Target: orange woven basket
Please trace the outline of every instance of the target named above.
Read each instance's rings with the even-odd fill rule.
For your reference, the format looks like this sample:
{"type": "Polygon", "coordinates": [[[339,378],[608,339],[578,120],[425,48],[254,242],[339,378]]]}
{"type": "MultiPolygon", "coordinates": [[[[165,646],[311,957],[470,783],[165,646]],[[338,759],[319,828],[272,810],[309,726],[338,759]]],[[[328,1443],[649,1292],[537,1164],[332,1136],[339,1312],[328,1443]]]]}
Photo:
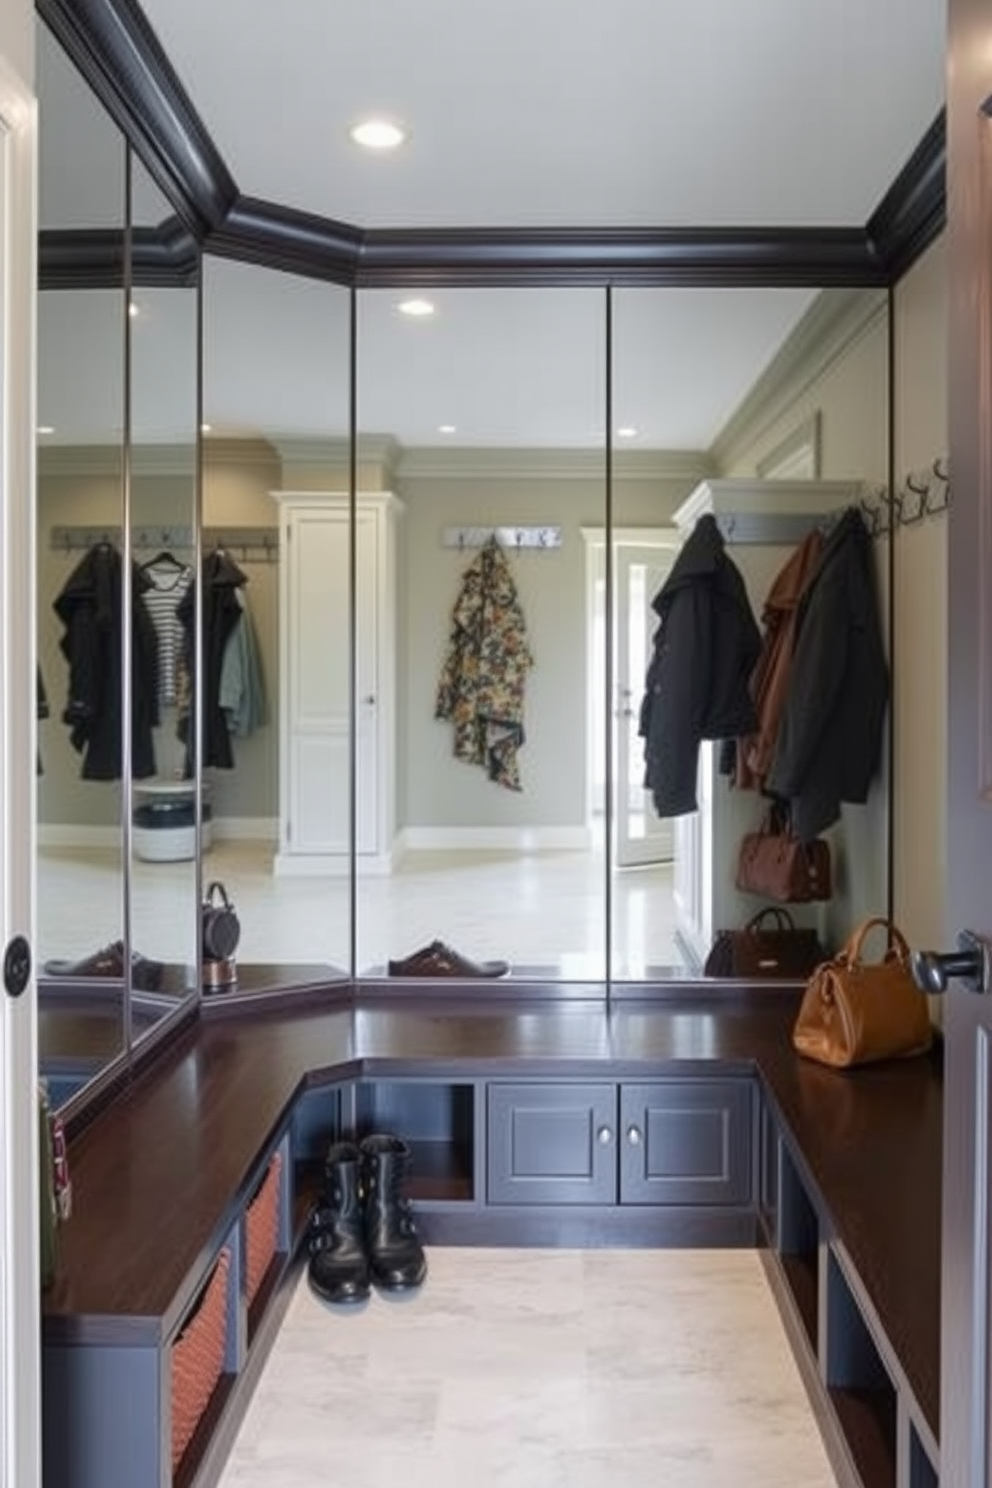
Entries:
{"type": "Polygon", "coordinates": [[[227,1284],[231,1253],[225,1248],[221,1252],[211,1277],[194,1312],[187,1321],[171,1350],[172,1450],[172,1465],[174,1471],[185,1452],[223,1371],[227,1328],[227,1284]]]}
{"type": "Polygon", "coordinates": [[[245,1219],[245,1287],[248,1304],[252,1302],[276,1253],[278,1240],[280,1174],[282,1166],[282,1154],[276,1153],[272,1158],[258,1192],[247,1208],[245,1219]]]}

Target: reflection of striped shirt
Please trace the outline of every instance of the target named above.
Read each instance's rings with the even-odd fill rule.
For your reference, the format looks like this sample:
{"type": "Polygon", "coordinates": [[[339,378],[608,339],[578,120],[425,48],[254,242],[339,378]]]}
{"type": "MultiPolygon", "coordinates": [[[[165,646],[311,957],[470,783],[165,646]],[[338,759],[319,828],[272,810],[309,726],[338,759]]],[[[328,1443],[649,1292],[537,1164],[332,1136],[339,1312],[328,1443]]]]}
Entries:
{"type": "Polygon", "coordinates": [[[154,563],[143,568],[143,573],[152,582],[152,587],[143,592],[142,597],[154,624],[158,642],[158,663],[159,701],[162,706],[176,703],[176,656],[182,640],[182,627],[175,614],[179,603],[192,581],[193,571],[190,567],[176,568],[172,563],[162,563],[160,567],[154,563]]]}

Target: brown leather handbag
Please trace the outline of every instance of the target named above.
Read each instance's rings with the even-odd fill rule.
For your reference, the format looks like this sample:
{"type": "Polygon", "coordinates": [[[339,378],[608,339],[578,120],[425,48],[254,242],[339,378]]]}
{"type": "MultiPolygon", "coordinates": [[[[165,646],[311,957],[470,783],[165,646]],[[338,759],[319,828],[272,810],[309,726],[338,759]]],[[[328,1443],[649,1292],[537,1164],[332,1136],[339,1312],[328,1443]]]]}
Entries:
{"type": "Polygon", "coordinates": [[[759,831],[746,834],[740,848],[735,882],[738,889],[781,903],[803,903],[830,899],[832,894],[830,845],[821,838],[803,841],[796,837],[773,809],[767,813],[759,831]]]}
{"type": "Polygon", "coordinates": [[[932,1028],[926,996],[914,983],[910,969],[908,945],[899,930],[884,918],[874,917],[861,922],[837,956],[818,967],[808,983],[793,1032],[793,1045],[802,1056],[840,1069],[876,1061],[925,1053],[932,1044],[932,1028]],[[890,944],[882,962],[866,963],[860,957],[867,934],[876,926],[887,927],[890,944]]]}
{"type": "Polygon", "coordinates": [[[805,980],[825,956],[816,929],[796,927],[788,911],[777,906],[766,908],[754,916],[740,929],[718,931],[704,966],[704,974],[711,977],[755,979],[790,979],[805,980]]]}

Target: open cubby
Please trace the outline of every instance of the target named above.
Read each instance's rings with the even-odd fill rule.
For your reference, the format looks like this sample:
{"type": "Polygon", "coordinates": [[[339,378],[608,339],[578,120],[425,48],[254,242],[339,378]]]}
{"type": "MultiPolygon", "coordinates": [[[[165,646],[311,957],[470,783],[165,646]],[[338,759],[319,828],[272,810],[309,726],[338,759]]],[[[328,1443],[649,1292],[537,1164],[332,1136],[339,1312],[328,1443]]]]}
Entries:
{"type": "Polygon", "coordinates": [[[389,1133],[402,1138],[411,1146],[411,1176],[408,1191],[414,1202],[470,1202],[475,1196],[475,1155],[476,1107],[475,1086],[465,1083],[405,1080],[364,1082],[357,1089],[355,1117],[358,1139],[372,1132],[389,1133]]]}
{"type": "Polygon", "coordinates": [[[831,1247],[827,1254],[825,1384],[850,1452],[865,1488],[894,1488],[896,1480],[897,1392],[839,1260],[831,1247]]]}
{"type": "Polygon", "coordinates": [[[779,1157],[777,1191],[778,1202],[777,1241],[780,1263],[794,1303],[814,1355],[817,1351],[819,1324],[819,1223],[816,1211],[805,1189],[786,1142],[780,1140],[777,1145],[779,1157]]]}
{"type": "Polygon", "coordinates": [[[926,1453],[919,1435],[911,1424],[909,1443],[909,1488],[938,1488],[939,1478],[937,1470],[926,1453]]]}

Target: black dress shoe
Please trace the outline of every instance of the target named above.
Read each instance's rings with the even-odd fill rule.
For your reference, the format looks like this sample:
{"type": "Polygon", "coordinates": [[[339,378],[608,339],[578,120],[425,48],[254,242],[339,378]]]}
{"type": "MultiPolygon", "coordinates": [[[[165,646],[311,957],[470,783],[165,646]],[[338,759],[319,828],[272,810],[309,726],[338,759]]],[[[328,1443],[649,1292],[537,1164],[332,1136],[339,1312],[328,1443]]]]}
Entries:
{"type": "MultiPolygon", "coordinates": [[[[124,980],[124,953],[122,940],[115,942],[78,961],[50,960],[44,963],[42,970],[44,975],[72,979],[95,979],[124,980]]],[[[154,991],[160,988],[164,971],[163,964],[144,957],[132,950],[131,957],[131,984],[136,990],[154,991]]]]}
{"type": "Polygon", "coordinates": [[[384,1290],[398,1291],[417,1288],[426,1277],[427,1263],[411,1212],[410,1200],[403,1191],[411,1170],[410,1147],[398,1137],[378,1134],[366,1137],[361,1143],[366,1248],[373,1282],[384,1290]]]}
{"type": "Polygon", "coordinates": [[[482,962],[474,962],[458,953],[441,941],[436,940],[404,959],[388,961],[388,974],[394,977],[488,979],[500,978],[507,974],[509,966],[505,960],[490,960],[482,962]]]}
{"type": "Polygon", "coordinates": [[[311,1219],[309,1246],[308,1279],[313,1290],[330,1303],[358,1303],[368,1298],[370,1290],[369,1264],[365,1242],[362,1206],[360,1152],[352,1142],[332,1144],[325,1161],[325,1183],[321,1200],[311,1219]]]}

